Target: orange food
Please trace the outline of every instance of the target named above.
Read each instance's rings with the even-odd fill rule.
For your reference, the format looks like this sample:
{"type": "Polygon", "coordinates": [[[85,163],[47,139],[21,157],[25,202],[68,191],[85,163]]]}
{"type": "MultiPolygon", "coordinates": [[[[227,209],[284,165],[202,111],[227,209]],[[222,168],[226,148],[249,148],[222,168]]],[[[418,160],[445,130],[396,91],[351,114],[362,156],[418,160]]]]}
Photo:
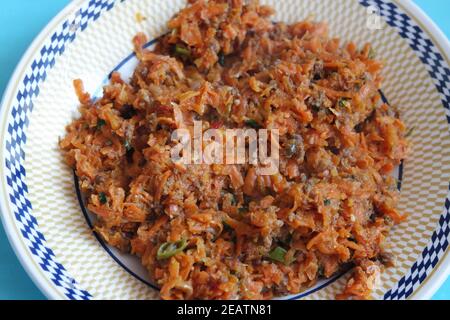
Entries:
{"type": "Polygon", "coordinates": [[[349,265],[354,265],[354,273],[339,298],[368,298],[376,283],[377,274],[383,269],[383,243],[391,227],[405,218],[397,209],[398,194],[395,181],[390,174],[406,155],[408,147],[404,126],[393,107],[379,103],[382,63],[374,59],[369,43],[360,49],[355,43],[340,44],[339,39],[329,38],[326,24],[306,21],[289,25],[270,21],[273,10],[254,1],[232,0],[193,0],[168,22],[171,31],[161,38],[154,52],[143,49],[146,39],[142,33],[133,38],[139,63],[128,83],[115,72],[100,99],[92,101],[79,80],[73,82],[80,101],[81,117],[70,124],[60,146],[68,163],[75,171],[90,210],[99,217],[95,230],[110,244],[140,257],[151,278],[160,288],[163,299],[260,299],[300,292],[321,278],[330,277],[349,265]],[[223,165],[192,164],[183,166],[170,160],[171,134],[177,128],[192,129],[194,120],[202,120],[206,128],[243,128],[255,125],[280,131],[280,172],[272,176],[260,176],[251,164],[223,165]]]}

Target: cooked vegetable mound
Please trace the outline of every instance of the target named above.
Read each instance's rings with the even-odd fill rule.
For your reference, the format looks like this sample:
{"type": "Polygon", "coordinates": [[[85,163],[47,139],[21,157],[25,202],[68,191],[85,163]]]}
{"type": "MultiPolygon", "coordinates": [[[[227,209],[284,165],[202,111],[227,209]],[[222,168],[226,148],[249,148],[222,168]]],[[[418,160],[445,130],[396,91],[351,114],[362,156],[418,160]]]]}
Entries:
{"type": "Polygon", "coordinates": [[[118,73],[114,73],[101,98],[94,101],[84,90],[81,80],[73,81],[79,98],[81,116],[67,127],[67,135],[58,142],[67,162],[75,171],[88,208],[98,219],[95,230],[108,244],[140,258],[154,283],[158,285],[162,299],[264,299],[300,292],[322,280],[352,267],[352,275],[338,298],[369,299],[380,272],[392,263],[392,256],[384,250],[385,239],[390,229],[405,218],[396,208],[398,199],[397,182],[390,174],[407,154],[406,130],[395,108],[382,102],[380,94],[382,64],[368,43],[362,47],[329,37],[327,25],[307,20],[289,25],[270,20],[274,10],[255,1],[231,0],[193,0],[168,22],[169,32],[161,38],[153,51],[142,48],[148,39],[140,33],[133,40],[139,63],[129,81],[124,81],[118,73]],[[258,128],[279,129],[280,161],[279,173],[271,176],[260,176],[252,165],[182,165],[171,160],[170,151],[175,144],[170,133],[179,128],[191,128],[196,120],[203,120],[203,129],[258,128]]]}

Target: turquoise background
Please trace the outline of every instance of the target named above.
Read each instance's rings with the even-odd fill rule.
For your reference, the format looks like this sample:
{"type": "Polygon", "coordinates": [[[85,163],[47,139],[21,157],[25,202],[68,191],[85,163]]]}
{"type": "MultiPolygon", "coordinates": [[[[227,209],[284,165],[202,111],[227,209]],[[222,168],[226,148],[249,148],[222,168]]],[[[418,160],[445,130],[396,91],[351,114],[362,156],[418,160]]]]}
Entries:
{"type": "MultiPolygon", "coordinates": [[[[31,42],[51,19],[67,4],[70,0],[0,0],[0,42],[1,46],[0,55],[0,96],[2,96],[8,81],[21,57],[31,42]]],[[[36,287],[19,263],[9,244],[2,226],[0,226],[0,299],[46,299],[36,287]]],[[[450,9],[450,0],[414,0],[418,5],[435,21],[448,37],[450,36],[450,20],[448,16],[450,9]]],[[[450,300],[450,280],[449,278],[432,299],[445,299],[450,300]]]]}

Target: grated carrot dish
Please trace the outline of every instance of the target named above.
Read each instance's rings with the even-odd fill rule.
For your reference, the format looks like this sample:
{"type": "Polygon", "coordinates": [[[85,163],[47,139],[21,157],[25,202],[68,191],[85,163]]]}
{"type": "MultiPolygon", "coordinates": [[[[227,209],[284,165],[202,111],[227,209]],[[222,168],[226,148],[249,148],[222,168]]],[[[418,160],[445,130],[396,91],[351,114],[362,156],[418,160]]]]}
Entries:
{"type": "Polygon", "coordinates": [[[66,136],[58,142],[67,162],[75,171],[90,211],[99,218],[94,230],[109,244],[139,257],[164,299],[264,299],[301,292],[323,278],[329,278],[349,266],[353,266],[352,276],[338,298],[366,299],[370,296],[380,272],[392,262],[385,248],[385,239],[392,227],[406,219],[397,209],[398,193],[392,172],[406,155],[408,147],[405,128],[396,109],[380,101],[382,61],[377,61],[369,43],[360,49],[353,43],[343,44],[339,39],[329,37],[327,25],[307,20],[289,25],[271,20],[274,10],[255,1],[231,0],[193,0],[167,23],[171,32],[162,37],[153,51],[142,49],[148,38],[139,33],[133,40],[139,62],[129,82],[114,72],[101,98],[95,101],[84,91],[81,79],[73,82],[79,99],[81,116],[68,125],[66,136]],[[271,176],[260,176],[251,164],[222,165],[195,164],[183,166],[172,161],[170,151],[174,144],[170,133],[179,128],[192,129],[194,120],[203,120],[204,130],[254,127],[279,129],[280,160],[279,173],[271,176]]]}

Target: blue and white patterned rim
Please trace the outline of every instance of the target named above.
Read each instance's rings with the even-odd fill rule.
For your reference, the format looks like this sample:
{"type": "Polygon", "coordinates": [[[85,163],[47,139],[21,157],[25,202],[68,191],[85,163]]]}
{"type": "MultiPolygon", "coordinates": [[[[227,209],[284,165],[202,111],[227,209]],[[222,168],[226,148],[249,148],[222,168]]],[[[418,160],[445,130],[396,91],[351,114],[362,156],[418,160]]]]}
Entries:
{"type": "Polygon", "coordinates": [[[18,223],[22,235],[27,241],[29,249],[38,261],[41,268],[56,286],[61,288],[68,299],[87,300],[93,297],[90,293],[82,289],[79,285],[68,273],[64,266],[58,262],[52,250],[48,247],[44,236],[39,230],[36,218],[32,215],[32,205],[28,198],[28,189],[25,181],[26,171],[23,165],[25,158],[24,147],[26,143],[26,136],[25,131],[29,123],[29,114],[33,109],[33,101],[39,94],[39,85],[45,81],[48,71],[54,67],[57,56],[61,56],[64,52],[67,45],[74,41],[78,33],[84,31],[90,23],[98,19],[103,12],[111,10],[115,6],[116,0],[91,0],[80,8],[71,19],[66,20],[51,36],[45,45],[41,48],[39,57],[33,61],[30,68],[22,81],[23,87],[18,93],[11,112],[12,118],[7,127],[5,162],[6,170],[6,180],[9,187],[9,198],[14,208],[14,216],[18,223]],[[76,25],[80,28],[72,29],[76,25]]]}
{"type": "MultiPolygon", "coordinates": [[[[58,263],[56,256],[47,245],[44,235],[40,232],[36,218],[32,215],[32,205],[28,197],[28,189],[25,181],[26,171],[24,166],[26,137],[25,131],[29,123],[29,115],[33,109],[33,101],[39,94],[39,86],[45,81],[48,71],[54,67],[57,56],[61,56],[64,52],[67,45],[73,42],[79,32],[83,32],[88,26],[90,22],[97,20],[103,12],[111,10],[117,2],[122,2],[126,0],[91,0],[83,5],[72,18],[65,20],[46,42],[37,58],[33,61],[21,83],[22,90],[19,90],[10,114],[5,140],[6,146],[4,164],[9,197],[16,221],[32,255],[36,258],[41,268],[55,286],[60,288],[68,299],[89,299],[93,296],[81,287],[68,273],[62,264],[58,263]],[[80,28],[73,30],[71,26],[79,24],[80,28]]],[[[446,111],[447,119],[450,124],[450,72],[441,54],[426,34],[409,16],[402,12],[397,5],[386,0],[358,0],[362,6],[376,5],[380,10],[380,14],[389,25],[397,30],[401,37],[407,41],[427,68],[441,97],[442,103],[446,111]]],[[[384,299],[404,299],[409,297],[414,291],[427,277],[442,257],[448,246],[450,231],[450,197],[445,200],[443,213],[428,245],[406,275],[400,279],[396,285],[385,293],[384,299]]]]}
{"type": "MultiPolygon", "coordinates": [[[[362,5],[367,6],[374,5],[380,9],[380,14],[389,25],[398,31],[402,38],[404,38],[419,57],[426,67],[440,94],[443,106],[445,109],[448,123],[450,124],[450,69],[446,67],[446,63],[438,50],[422,29],[407,15],[400,10],[395,4],[385,0],[358,0],[362,5]]],[[[439,224],[433,234],[430,242],[423,250],[421,255],[408,272],[400,279],[396,285],[385,293],[384,299],[388,300],[408,298],[414,291],[426,278],[438,262],[441,255],[445,252],[449,245],[450,225],[450,199],[448,195],[443,204],[445,209],[439,220],[439,224]]]]}

